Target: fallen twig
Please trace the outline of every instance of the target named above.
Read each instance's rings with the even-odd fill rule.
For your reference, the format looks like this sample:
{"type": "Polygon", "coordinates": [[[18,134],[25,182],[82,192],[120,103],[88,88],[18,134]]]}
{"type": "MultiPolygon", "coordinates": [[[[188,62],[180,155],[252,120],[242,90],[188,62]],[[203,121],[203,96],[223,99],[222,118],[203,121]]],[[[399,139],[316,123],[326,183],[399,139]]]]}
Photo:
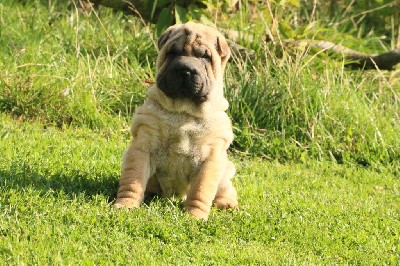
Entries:
{"type": "Polygon", "coordinates": [[[298,40],[286,40],[284,44],[290,45],[303,46],[307,46],[316,48],[333,54],[342,55],[346,60],[352,61],[345,66],[355,69],[371,69],[392,70],[394,69],[394,66],[400,63],[400,49],[395,49],[391,51],[385,53],[379,54],[369,54],[363,53],[344,47],[344,46],[327,41],[298,40]]]}

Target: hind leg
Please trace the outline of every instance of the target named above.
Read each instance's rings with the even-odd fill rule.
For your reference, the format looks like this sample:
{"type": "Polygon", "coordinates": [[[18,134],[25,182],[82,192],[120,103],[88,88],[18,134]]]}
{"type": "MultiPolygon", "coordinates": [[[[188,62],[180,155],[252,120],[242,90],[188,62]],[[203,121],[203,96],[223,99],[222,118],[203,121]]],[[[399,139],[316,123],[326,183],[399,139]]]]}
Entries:
{"type": "Polygon", "coordinates": [[[235,168],[233,164],[234,163],[229,162],[229,164],[226,170],[226,172],[222,180],[220,181],[218,189],[214,201],[213,199],[213,204],[217,206],[219,209],[223,209],[238,208],[237,192],[233,185],[231,181],[231,179],[235,173],[235,168]]]}
{"type": "Polygon", "coordinates": [[[156,175],[153,175],[149,180],[146,187],[145,194],[148,195],[161,195],[162,193],[162,191],[159,183],[157,179],[156,175]]]}

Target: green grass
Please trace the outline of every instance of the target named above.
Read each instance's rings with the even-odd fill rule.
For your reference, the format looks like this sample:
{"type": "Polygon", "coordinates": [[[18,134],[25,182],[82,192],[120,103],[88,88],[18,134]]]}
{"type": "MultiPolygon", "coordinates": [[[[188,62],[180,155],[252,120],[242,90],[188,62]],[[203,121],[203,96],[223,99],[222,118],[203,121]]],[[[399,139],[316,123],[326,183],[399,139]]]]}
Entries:
{"type": "MultiPolygon", "coordinates": [[[[360,164],[378,169],[382,166],[392,168],[394,172],[399,172],[400,136],[400,124],[399,105],[400,85],[398,71],[391,73],[371,71],[365,73],[354,71],[344,71],[343,62],[331,60],[323,55],[314,56],[310,51],[297,51],[261,42],[253,42],[249,46],[257,51],[252,61],[233,58],[228,66],[226,77],[226,94],[231,105],[229,113],[233,119],[236,137],[234,147],[239,152],[278,160],[282,162],[293,161],[301,162],[309,159],[332,160],[341,163],[360,164]]],[[[107,128],[126,128],[134,110],[143,100],[146,93],[147,81],[154,81],[156,55],[154,29],[133,18],[102,8],[94,12],[81,12],[72,4],[67,5],[60,3],[47,6],[34,0],[24,5],[3,0],[0,5],[0,52],[2,56],[0,63],[0,111],[21,119],[36,120],[62,127],[67,126],[87,127],[95,130],[107,128]]],[[[260,20],[246,31],[241,39],[244,44],[264,31],[263,25],[269,22],[260,20]]],[[[325,35],[331,41],[332,31],[325,35]]],[[[374,44],[369,37],[365,42],[374,44]]],[[[356,50],[360,41],[354,43],[356,50]]]]}
{"type": "Polygon", "coordinates": [[[154,264],[228,264],[241,265],[270,263],[275,264],[360,264],[369,265],[396,264],[400,262],[399,189],[398,178],[388,172],[378,173],[363,169],[329,163],[291,164],[286,165],[255,159],[233,157],[239,170],[234,182],[239,192],[241,207],[240,211],[231,212],[214,210],[208,223],[194,221],[186,215],[179,200],[150,199],[136,211],[115,211],[109,205],[115,197],[120,167],[120,156],[129,139],[126,132],[93,132],[89,130],[66,129],[62,131],[35,123],[17,123],[3,114],[0,118],[0,177],[0,264],[127,264],[135,263],[154,264]]]}
{"type": "Polygon", "coordinates": [[[115,15],[109,10],[105,10],[100,22],[95,15],[87,16],[81,13],[67,10],[67,4],[58,9],[54,6],[48,9],[34,1],[26,6],[8,3],[0,4],[1,33],[0,52],[3,56],[0,65],[3,70],[0,77],[0,110],[27,119],[36,119],[61,126],[65,124],[94,128],[115,127],[121,124],[118,118],[122,116],[125,120],[131,115],[135,106],[144,99],[145,91],[145,80],[153,80],[153,63],[150,64],[149,56],[155,57],[155,49],[149,34],[140,23],[122,18],[121,14],[115,15]]]}
{"type": "MultiPolygon", "coordinates": [[[[237,175],[234,181],[239,193],[241,210],[233,212],[213,210],[208,223],[194,221],[184,213],[180,199],[147,199],[142,207],[133,211],[115,211],[110,206],[115,197],[120,172],[121,156],[129,141],[129,122],[133,112],[146,96],[146,81],[154,81],[156,55],[154,29],[138,20],[104,8],[89,12],[80,11],[72,3],[39,1],[14,1],[0,0],[0,265],[47,264],[67,265],[162,264],[196,265],[321,264],[399,265],[400,261],[400,195],[399,191],[400,155],[399,71],[386,72],[374,71],[365,72],[344,70],[342,61],[334,61],[320,53],[317,57],[310,51],[297,51],[259,42],[249,42],[250,38],[265,32],[263,19],[251,24],[244,14],[230,25],[241,29],[241,43],[255,50],[255,59],[251,61],[234,57],[229,63],[226,75],[226,95],[231,105],[229,111],[234,124],[235,141],[230,153],[237,167],[237,175]]],[[[369,48],[383,45],[377,36],[366,37],[361,46],[369,48]]],[[[320,30],[317,36],[340,39],[345,33],[320,30]]]]}

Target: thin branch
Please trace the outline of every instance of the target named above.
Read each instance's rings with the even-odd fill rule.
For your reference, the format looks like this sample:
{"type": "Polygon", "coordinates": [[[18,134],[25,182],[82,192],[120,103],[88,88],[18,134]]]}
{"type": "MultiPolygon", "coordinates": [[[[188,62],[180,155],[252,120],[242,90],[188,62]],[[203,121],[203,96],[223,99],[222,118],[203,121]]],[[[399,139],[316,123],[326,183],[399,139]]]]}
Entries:
{"type": "Polygon", "coordinates": [[[370,54],[362,53],[328,41],[320,41],[318,42],[306,40],[294,41],[295,40],[284,41],[288,44],[293,44],[299,46],[307,46],[314,47],[327,52],[335,54],[341,55],[347,60],[353,61],[345,65],[350,68],[359,69],[376,69],[378,68],[382,70],[393,70],[394,66],[400,63],[400,49],[395,49],[391,51],[380,54],[370,54]]]}
{"type": "Polygon", "coordinates": [[[350,19],[351,20],[353,21],[356,17],[363,16],[368,15],[366,14],[372,13],[379,10],[389,7],[392,7],[399,3],[395,2],[397,1],[393,1],[393,2],[388,3],[377,7],[372,9],[366,10],[359,13],[351,16],[350,18],[346,18],[340,21],[338,24],[341,24],[345,22],[350,19]]]}

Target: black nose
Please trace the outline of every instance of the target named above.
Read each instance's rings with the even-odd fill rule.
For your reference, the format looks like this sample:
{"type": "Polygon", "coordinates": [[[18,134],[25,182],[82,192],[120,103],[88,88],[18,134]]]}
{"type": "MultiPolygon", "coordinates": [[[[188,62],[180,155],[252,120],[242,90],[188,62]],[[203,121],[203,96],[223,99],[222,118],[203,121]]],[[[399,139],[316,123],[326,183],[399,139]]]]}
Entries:
{"type": "Polygon", "coordinates": [[[176,80],[175,82],[181,83],[186,89],[192,89],[196,90],[198,85],[199,81],[198,73],[196,71],[189,68],[180,68],[182,69],[177,69],[175,74],[176,80]]]}
{"type": "Polygon", "coordinates": [[[193,75],[193,72],[191,70],[187,69],[182,69],[178,70],[179,75],[184,78],[186,79],[190,79],[193,75]]]}

